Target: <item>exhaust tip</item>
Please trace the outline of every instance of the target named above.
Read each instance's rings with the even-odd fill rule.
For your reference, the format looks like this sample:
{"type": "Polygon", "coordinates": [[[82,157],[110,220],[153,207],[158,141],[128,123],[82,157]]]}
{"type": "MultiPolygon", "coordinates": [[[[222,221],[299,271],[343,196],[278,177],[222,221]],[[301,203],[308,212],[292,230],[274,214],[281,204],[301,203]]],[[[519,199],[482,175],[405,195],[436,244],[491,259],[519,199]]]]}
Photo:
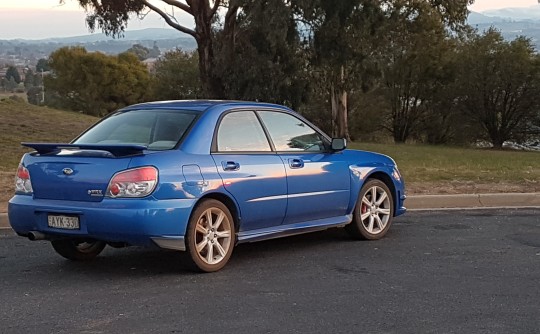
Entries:
{"type": "Polygon", "coordinates": [[[29,240],[33,241],[40,240],[44,240],[46,237],[46,235],[40,232],[34,231],[30,231],[27,236],[29,240]]]}

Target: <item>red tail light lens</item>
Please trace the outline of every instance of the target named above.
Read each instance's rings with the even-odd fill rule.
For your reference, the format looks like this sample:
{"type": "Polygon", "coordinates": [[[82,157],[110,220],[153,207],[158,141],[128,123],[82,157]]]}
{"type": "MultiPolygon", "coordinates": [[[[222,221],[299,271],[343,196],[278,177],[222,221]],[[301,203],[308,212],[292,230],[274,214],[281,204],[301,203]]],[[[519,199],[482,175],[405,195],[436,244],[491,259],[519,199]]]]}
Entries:
{"type": "Polygon", "coordinates": [[[128,170],[115,174],[109,183],[106,193],[107,197],[118,198],[138,198],[150,195],[154,190],[157,184],[158,178],[158,170],[154,167],[144,167],[128,170]]]}
{"type": "Polygon", "coordinates": [[[16,192],[18,193],[27,194],[32,194],[33,190],[30,178],[30,174],[27,168],[26,169],[23,165],[19,165],[16,176],[15,183],[16,192]]]}

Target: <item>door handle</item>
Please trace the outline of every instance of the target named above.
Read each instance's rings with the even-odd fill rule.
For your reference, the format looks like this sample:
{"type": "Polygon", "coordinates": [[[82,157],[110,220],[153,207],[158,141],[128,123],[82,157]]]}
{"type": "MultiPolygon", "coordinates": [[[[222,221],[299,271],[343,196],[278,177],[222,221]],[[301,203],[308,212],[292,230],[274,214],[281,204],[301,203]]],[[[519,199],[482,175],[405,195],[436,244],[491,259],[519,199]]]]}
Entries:
{"type": "Polygon", "coordinates": [[[304,166],[304,161],[301,159],[289,159],[289,165],[290,167],[295,169],[299,168],[303,168],[304,166]]]}
{"type": "Polygon", "coordinates": [[[222,161],[222,164],[221,162],[224,171],[235,171],[240,169],[240,164],[236,162],[232,161],[222,161]]]}

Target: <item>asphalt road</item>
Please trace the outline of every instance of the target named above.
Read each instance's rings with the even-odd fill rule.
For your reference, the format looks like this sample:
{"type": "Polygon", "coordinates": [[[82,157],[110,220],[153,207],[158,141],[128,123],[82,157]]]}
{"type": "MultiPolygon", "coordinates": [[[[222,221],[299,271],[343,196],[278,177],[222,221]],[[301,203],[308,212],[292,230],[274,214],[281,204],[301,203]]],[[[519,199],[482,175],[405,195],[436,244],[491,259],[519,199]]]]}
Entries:
{"type": "Polygon", "coordinates": [[[410,213],[396,220],[387,238],[376,242],[350,241],[342,230],[332,230],[320,233],[239,246],[225,270],[212,274],[195,274],[186,271],[178,253],[135,248],[123,249],[108,248],[98,259],[90,263],[72,263],[57,256],[47,242],[33,242],[8,234],[0,237],[0,333],[540,333],[540,210],[501,210],[497,211],[440,212],[410,213]]]}

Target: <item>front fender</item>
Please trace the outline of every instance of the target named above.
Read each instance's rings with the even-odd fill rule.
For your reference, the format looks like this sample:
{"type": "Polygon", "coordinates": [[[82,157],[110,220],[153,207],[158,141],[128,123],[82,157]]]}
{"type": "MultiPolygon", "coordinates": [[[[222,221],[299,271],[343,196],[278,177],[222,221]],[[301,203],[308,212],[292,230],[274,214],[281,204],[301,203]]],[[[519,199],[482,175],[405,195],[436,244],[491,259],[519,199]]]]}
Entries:
{"type": "Polygon", "coordinates": [[[349,165],[351,185],[351,195],[347,213],[352,214],[357,202],[362,187],[367,180],[373,177],[380,178],[381,174],[385,175],[386,181],[391,180],[393,187],[389,187],[393,193],[394,205],[394,217],[403,214],[406,210],[404,206],[405,194],[404,183],[396,167],[392,165],[382,164],[374,164],[370,166],[364,166],[355,164],[349,165]]]}

